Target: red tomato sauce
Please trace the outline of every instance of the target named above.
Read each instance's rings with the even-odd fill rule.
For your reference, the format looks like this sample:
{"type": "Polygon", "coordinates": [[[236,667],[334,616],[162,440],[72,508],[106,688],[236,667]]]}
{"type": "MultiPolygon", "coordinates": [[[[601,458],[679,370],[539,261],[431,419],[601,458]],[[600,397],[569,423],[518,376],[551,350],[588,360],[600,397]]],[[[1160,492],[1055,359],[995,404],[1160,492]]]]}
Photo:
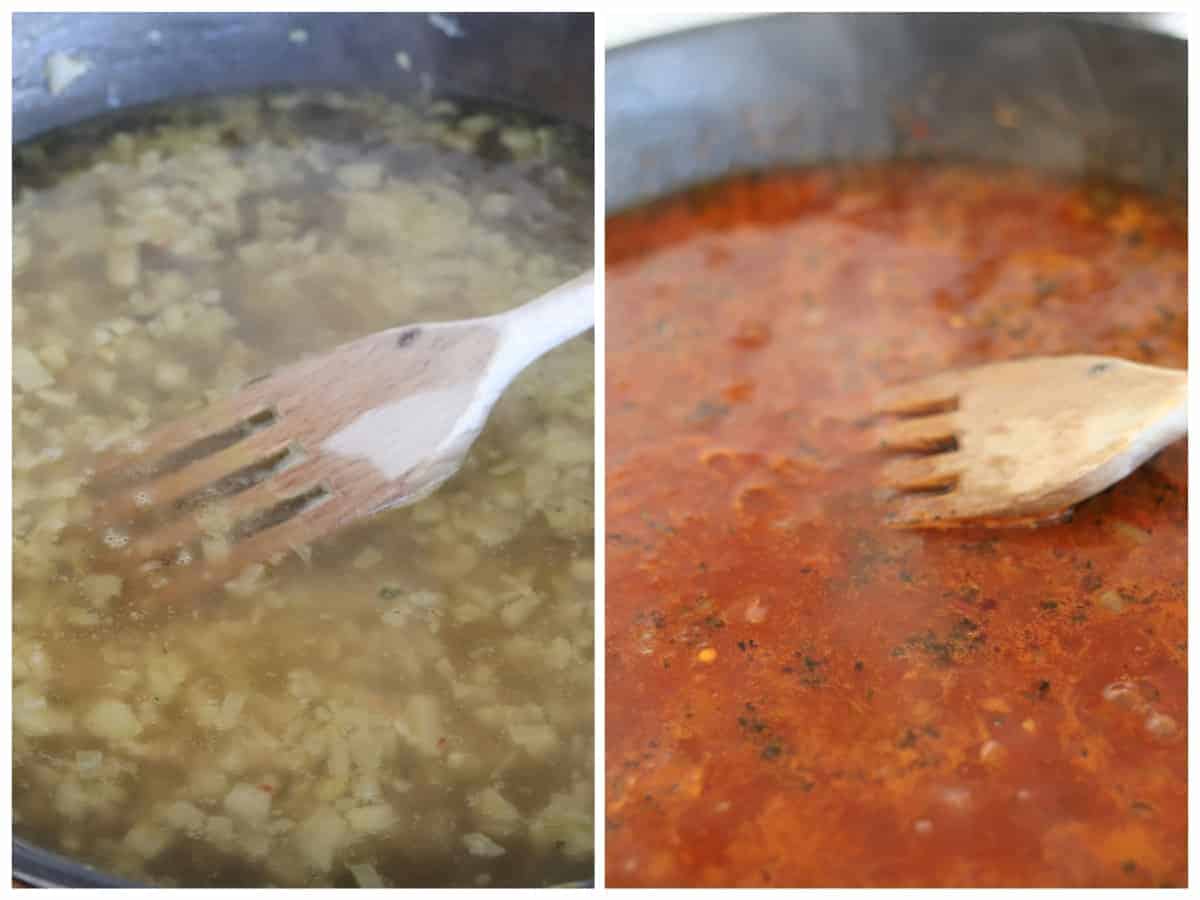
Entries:
{"type": "Polygon", "coordinates": [[[1062,182],[1030,172],[957,166],[890,164],[864,168],[825,168],[737,178],[609,218],[607,229],[607,763],[607,883],[612,886],[1186,886],[1186,441],[1171,446],[1116,486],[1078,507],[1071,521],[1037,529],[902,531],[881,524],[888,499],[876,483],[881,460],[866,413],[873,393],[895,381],[955,367],[1033,354],[1096,353],[1186,367],[1186,220],[1181,207],[1112,183],[1062,182]]]}

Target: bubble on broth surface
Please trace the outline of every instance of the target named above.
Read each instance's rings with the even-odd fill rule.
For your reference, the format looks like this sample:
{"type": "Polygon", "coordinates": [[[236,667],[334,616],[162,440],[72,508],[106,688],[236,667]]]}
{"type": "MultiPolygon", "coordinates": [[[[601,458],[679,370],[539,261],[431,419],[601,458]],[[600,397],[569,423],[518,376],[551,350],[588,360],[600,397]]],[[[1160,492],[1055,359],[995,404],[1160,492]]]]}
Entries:
{"type": "Polygon", "coordinates": [[[105,530],[102,540],[105,545],[112,549],[118,549],[127,546],[130,540],[129,535],[122,531],[111,527],[105,530]]]}

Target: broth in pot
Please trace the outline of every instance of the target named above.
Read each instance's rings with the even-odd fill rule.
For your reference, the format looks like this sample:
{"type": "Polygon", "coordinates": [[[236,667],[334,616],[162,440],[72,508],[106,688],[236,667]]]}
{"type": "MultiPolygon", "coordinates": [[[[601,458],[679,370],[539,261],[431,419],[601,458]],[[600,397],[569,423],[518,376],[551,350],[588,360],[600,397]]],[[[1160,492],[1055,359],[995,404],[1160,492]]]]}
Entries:
{"type": "Polygon", "coordinates": [[[582,337],[553,352],[520,377],[501,400],[462,472],[432,497],[243,572],[215,595],[161,603],[152,595],[130,596],[119,577],[97,569],[73,525],[86,519],[88,470],[97,453],[181,416],[277,365],[387,326],[492,314],[529,299],[591,267],[592,215],[590,136],[502,108],[448,101],[417,108],[378,96],[321,91],[198,101],[57,134],[16,149],[14,229],[14,818],[16,835],[111,873],[163,886],[536,886],[590,877],[592,852],[593,342],[582,337]]]}

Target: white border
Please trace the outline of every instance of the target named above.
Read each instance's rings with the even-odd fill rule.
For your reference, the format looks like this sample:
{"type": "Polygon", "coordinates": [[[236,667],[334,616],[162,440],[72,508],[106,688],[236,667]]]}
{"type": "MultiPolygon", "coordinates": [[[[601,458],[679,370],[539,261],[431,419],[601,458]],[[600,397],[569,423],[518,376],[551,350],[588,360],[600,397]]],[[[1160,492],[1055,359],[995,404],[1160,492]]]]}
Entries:
{"type": "MultiPolygon", "coordinates": [[[[12,835],[12,720],[11,711],[12,691],[12,610],[11,597],[13,549],[12,534],[12,368],[11,363],[12,341],[12,168],[11,163],[5,167],[3,200],[5,213],[0,240],[0,271],[4,271],[3,312],[4,337],[0,342],[0,369],[4,385],[3,410],[0,414],[0,457],[6,462],[0,494],[3,500],[0,516],[0,583],[9,589],[0,605],[0,671],[4,672],[4,687],[0,689],[0,762],[3,766],[0,796],[0,819],[5,825],[7,834],[12,835]]],[[[0,45],[0,71],[12,73],[12,38],[11,15],[6,15],[0,45]]],[[[0,123],[4,143],[11,145],[11,75],[6,75],[5,104],[0,123]]],[[[11,885],[11,853],[5,852],[1,871],[4,885],[11,885]]]]}
{"type": "Polygon", "coordinates": [[[594,882],[598,889],[605,886],[605,632],[606,468],[605,463],[606,415],[605,351],[606,325],[604,296],[605,282],[605,140],[604,129],[605,115],[604,44],[602,38],[604,23],[604,14],[598,11],[595,17],[594,179],[595,215],[594,239],[596,290],[594,413],[595,467],[594,522],[594,567],[595,587],[593,667],[595,680],[594,697],[594,788],[595,794],[593,828],[594,860],[594,882]]]}
{"type": "MultiPolygon", "coordinates": [[[[603,44],[614,45],[680,27],[751,15],[750,11],[697,11],[695,6],[663,0],[653,12],[613,3],[559,3],[552,6],[515,4],[501,8],[529,11],[594,11],[597,37],[595,138],[596,260],[598,298],[604,295],[604,105],[603,44]]],[[[596,650],[595,805],[596,884],[604,886],[604,580],[605,464],[604,305],[597,308],[595,373],[596,377],[596,464],[595,601],[596,650]]],[[[3,303],[6,338],[0,342],[0,365],[7,388],[0,423],[0,449],[11,473],[11,281],[8,277],[3,303]]],[[[11,690],[0,690],[0,756],[6,765],[0,804],[11,834],[11,690]]],[[[0,540],[3,544],[0,584],[11,585],[11,476],[3,478],[3,511],[0,515],[0,540]]],[[[0,603],[0,649],[5,673],[11,686],[11,603],[0,603]]],[[[255,11],[323,11],[334,5],[328,2],[268,2],[255,3],[255,11]]],[[[1177,32],[1187,26],[1186,5],[1170,2],[1171,12],[1154,14],[1160,27],[1177,32]]],[[[15,7],[5,4],[4,40],[0,41],[0,67],[11,73],[11,14],[15,7]]],[[[71,11],[112,9],[86,0],[72,3],[50,2],[36,4],[38,11],[71,11]]],[[[429,7],[395,3],[375,3],[343,8],[338,11],[421,11],[429,7]]],[[[7,272],[11,272],[11,215],[5,215],[0,255],[7,272]]],[[[1127,12],[1128,4],[1085,4],[1061,4],[1069,11],[1127,12]]],[[[246,11],[244,7],[215,3],[197,2],[186,5],[189,11],[246,11]]],[[[1189,104],[1189,136],[1194,135],[1197,107],[1192,62],[1189,57],[1189,85],[1194,89],[1189,104]]],[[[11,145],[11,82],[8,78],[2,126],[11,145]]],[[[997,891],[939,890],[938,897],[1006,893],[997,891]]],[[[821,896],[842,892],[821,889],[781,892],[793,896],[821,896]]],[[[1200,839],[1194,826],[1189,833],[1189,858],[1196,860],[1200,839]]],[[[166,11],[170,4],[135,4],[126,11],[166,11]]],[[[1189,490],[1189,529],[1195,529],[1197,495],[1189,490]]],[[[498,11],[498,6],[475,3],[457,7],[463,11],[498,11]]],[[[528,897],[528,891],[488,891],[490,897],[528,897]]],[[[6,168],[4,197],[11,211],[11,165],[6,168]]],[[[665,890],[625,891],[637,896],[671,896],[665,890]]],[[[902,11],[900,4],[888,3],[868,7],[879,11],[902,11]]],[[[439,892],[439,896],[479,895],[480,891],[454,890],[439,892]]],[[[898,896],[925,897],[926,890],[898,890],[898,896]]],[[[1197,197],[1193,172],[1188,201],[1195,210],[1197,197]]],[[[785,5],[763,3],[760,11],[787,11],[785,5]]],[[[1190,757],[1197,758],[1198,741],[1189,734],[1190,757]]],[[[952,4],[926,4],[926,9],[955,10],[952,4]]],[[[1189,672],[1189,696],[1196,696],[1196,677],[1189,672]]],[[[186,896],[218,895],[218,891],[190,890],[186,896]]],[[[1195,568],[1189,568],[1189,593],[1196,588],[1195,568]]],[[[722,891],[721,896],[752,896],[750,891],[722,891]]],[[[1197,343],[1189,335],[1189,354],[1197,359],[1197,343]]],[[[1023,896],[1051,895],[1049,890],[1022,891],[1023,896]]],[[[1195,469],[1196,457],[1189,447],[1189,468],[1195,469]]],[[[1194,247],[1188,255],[1192,269],[1196,263],[1194,247]]],[[[1071,891],[1061,893],[1091,896],[1094,892],[1071,891]]],[[[4,865],[11,871],[11,854],[6,853],[4,865]]],[[[1194,394],[1189,397],[1189,411],[1193,413],[1194,394]]],[[[1133,892],[1105,891],[1106,896],[1133,892]]],[[[26,3],[21,11],[32,9],[34,4],[26,3]]],[[[830,11],[820,7],[810,11],[830,11]]]]}

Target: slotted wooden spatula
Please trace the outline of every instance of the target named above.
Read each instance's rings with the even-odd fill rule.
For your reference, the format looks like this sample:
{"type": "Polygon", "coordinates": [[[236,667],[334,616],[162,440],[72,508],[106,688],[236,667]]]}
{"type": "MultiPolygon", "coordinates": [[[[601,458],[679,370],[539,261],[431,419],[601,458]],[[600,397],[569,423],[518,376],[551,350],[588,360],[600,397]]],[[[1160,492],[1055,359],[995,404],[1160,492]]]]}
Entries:
{"type": "Polygon", "coordinates": [[[1022,359],[944,373],[886,390],[877,400],[876,412],[900,417],[881,428],[880,446],[901,456],[883,467],[883,482],[896,491],[887,517],[896,525],[930,527],[975,523],[1035,522],[1053,518],[1128,475],[1157,452],[1186,434],[1186,372],[1101,356],[1076,355],[1022,359]]]}
{"type": "Polygon", "coordinates": [[[379,332],[269,373],[192,418],[173,423],[100,461],[88,487],[95,502],[91,529],[98,537],[99,567],[121,573],[126,591],[156,590],[163,595],[220,586],[252,564],[308,544],[360,518],[426,497],[459,469],[497,399],[517,374],[542,354],[590,327],[595,320],[592,272],[502,315],[458,322],[412,325],[379,332]]]}

